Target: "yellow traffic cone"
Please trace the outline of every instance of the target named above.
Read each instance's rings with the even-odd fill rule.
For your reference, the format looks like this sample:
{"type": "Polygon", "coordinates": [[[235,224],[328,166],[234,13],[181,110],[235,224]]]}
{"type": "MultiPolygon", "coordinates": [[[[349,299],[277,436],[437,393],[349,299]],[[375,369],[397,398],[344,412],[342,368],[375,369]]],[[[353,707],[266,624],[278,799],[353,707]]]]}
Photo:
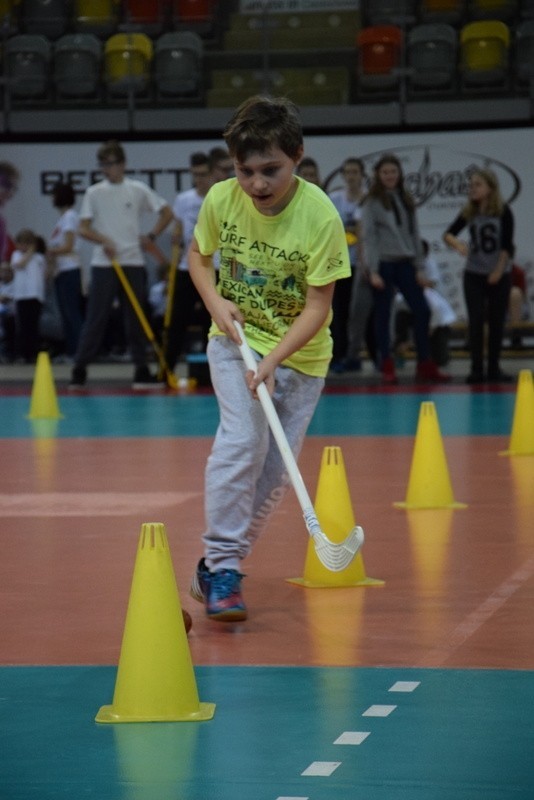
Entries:
{"type": "Polygon", "coordinates": [[[59,419],[63,417],[59,409],[56,395],[55,386],[48,353],[44,351],[38,354],[32,389],[30,408],[28,419],[59,419]]]}
{"type": "Polygon", "coordinates": [[[95,718],[98,723],[177,721],[196,721],[212,719],[215,709],[214,703],[200,703],[165,529],[163,523],[146,523],[142,525],[133,578],[112,705],[102,707],[95,718]]]}
{"type": "Polygon", "coordinates": [[[534,389],[533,376],[530,370],[524,369],[519,372],[517,392],[515,402],[511,436],[508,450],[501,452],[501,455],[534,455],[534,389]]]}
{"type": "MultiPolygon", "coordinates": [[[[315,502],[315,511],[321,528],[331,541],[341,543],[355,526],[355,522],[341,447],[325,447],[323,453],[315,502]]],[[[361,553],[360,551],[345,570],[334,572],[329,570],[319,561],[312,539],[309,540],[303,578],[290,578],[288,582],[307,587],[329,587],[372,586],[383,585],[385,581],[367,577],[361,553]]]]}
{"type": "Polygon", "coordinates": [[[413,454],[406,498],[405,502],[394,502],[397,508],[413,509],[466,508],[466,505],[455,501],[449,475],[448,468],[437,415],[434,403],[430,401],[421,402],[420,411],[413,454]]]}

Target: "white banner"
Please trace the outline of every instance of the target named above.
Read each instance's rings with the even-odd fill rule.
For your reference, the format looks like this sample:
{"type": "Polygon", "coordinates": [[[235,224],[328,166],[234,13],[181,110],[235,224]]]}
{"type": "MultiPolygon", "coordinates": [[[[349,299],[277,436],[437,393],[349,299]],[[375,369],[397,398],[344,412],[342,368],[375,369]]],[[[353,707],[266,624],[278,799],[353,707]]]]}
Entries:
{"type": "MultiPolygon", "coordinates": [[[[323,136],[305,137],[305,153],[317,160],[328,191],[341,186],[339,169],[344,159],[350,156],[362,158],[368,173],[383,152],[393,152],[401,159],[408,187],[416,197],[421,230],[440,266],[449,298],[460,317],[465,318],[461,284],[462,259],[443,245],[442,235],[466,201],[467,177],[473,166],[488,166],[497,173],[504,198],[510,205],[515,218],[516,262],[527,270],[531,316],[534,320],[534,227],[532,213],[534,206],[534,161],[531,154],[532,129],[507,129],[493,131],[323,136]]],[[[52,230],[57,216],[51,201],[51,190],[56,180],[71,181],[79,195],[98,177],[95,143],[65,143],[61,144],[9,144],[2,147],[2,160],[12,161],[20,170],[22,177],[18,193],[3,209],[12,236],[24,226],[47,238],[52,230]]],[[[192,152],[222,145],[221,140],[133,142],[125,144],[130,173],[147,182],[172,205],[176,192],[190,187],[188,161],[192,152]]],[[[160,243],[170,253],[170,232],[160,243]]],[[[147,231],[153,221],[147,219],[147,231]]]]}

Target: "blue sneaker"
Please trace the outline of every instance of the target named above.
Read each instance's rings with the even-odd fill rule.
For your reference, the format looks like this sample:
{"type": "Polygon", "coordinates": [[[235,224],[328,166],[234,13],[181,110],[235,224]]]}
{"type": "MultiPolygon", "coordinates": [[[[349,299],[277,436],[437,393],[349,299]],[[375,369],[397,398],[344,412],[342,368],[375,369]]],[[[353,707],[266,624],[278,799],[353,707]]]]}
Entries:
{"type": "Polygon", "coordinates": [[[247,618],[247,610],[241,594],[241,580],[244,576],[236,570],[228,569],[212,572],[207,567],[203,558],[199,563],[191,584],[190,593],[194,599],[205,604],[208,617],[217,621],[229,621],[233,622],[242,621],[247,618]]]}

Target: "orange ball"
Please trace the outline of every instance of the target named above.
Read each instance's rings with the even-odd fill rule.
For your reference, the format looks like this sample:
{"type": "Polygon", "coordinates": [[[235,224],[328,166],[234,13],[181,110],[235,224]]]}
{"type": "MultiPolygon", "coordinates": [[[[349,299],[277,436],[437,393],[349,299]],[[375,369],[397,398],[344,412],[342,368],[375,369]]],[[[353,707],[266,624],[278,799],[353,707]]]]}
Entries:
{"type": "Polygon", "coordinates": [[[182,612],[185,629],[186,633],[187,633],[191,630],[192,624],[192,618],[190,614],[184,609],[182,609],[182,612]]]}

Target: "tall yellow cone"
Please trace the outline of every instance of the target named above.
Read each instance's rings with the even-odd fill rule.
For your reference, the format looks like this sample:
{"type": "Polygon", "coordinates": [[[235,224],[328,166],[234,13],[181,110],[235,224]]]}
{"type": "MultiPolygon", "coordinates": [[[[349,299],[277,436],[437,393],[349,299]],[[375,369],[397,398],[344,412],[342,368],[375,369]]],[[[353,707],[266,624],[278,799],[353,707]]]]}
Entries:
{"type": "Polygon", "coordinates": [[[501,453],[501,455],[534,455],[534,389],[533,376],[531,370],[523,369],[519,374],[510,442],[508,450],[501,453]]]}
{"type": "Polygon", "coordinates": [[[465,508],[466,504],[455,502],[451,483],[437,415],[434,403],[429,400],[421,404],[406,498],[405,502],[395,502],[394,505],[399,508],[416,509],[465,508]]]}
{"type": "MultiPolygon", "coordinates": [[[[341,447],[325,447],[323,453],[315,501],[315,510],[321,528],[331,541],[338,543],[343,542],[355,525],[355,522],[341,447]]],[[[308,587],[339,587],[383,585],[385,581],[367,577],[361,553],[360,551],[345,570],[334,572],[327,569],[319,560],[312,539],[309,540],[303,578],[288,578],[289,582],[308,587]]]]}
{"type": "Polygon", "coordinates": [[[216,706],[211,703],[200,703],[165,529],[163,523],[144,523],[141,529],[112,705],[102,707],[96,717],[96,722],[107,723],[174,721],[196,721],[212,719],[216,706]]]}
{"type": "Polygon", "coordinates": [[[38,354],[32,389],[30,408],[28,419],[61,419],[63,416],[60,412],[57,400],[55,386],[48,353],[44,351],[38,354]]]}

